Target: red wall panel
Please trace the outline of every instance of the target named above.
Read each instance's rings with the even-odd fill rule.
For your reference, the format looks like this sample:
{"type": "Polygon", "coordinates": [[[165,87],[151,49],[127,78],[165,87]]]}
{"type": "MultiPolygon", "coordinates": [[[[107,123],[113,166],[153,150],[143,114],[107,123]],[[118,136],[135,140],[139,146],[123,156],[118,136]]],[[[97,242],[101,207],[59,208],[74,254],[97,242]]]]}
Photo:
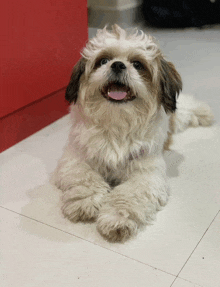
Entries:
{"type": "Polygon", "coordinates": [[[87,39],[87,8],[85,0],[39,0],[35,1],[31,0],[5,0],[0,10],[1,47],[0,48],[1,61],[0,104],[0,118],[36,100],[65,86],[67,83],[73,65],[79,57],[79,52],[87,39]]]}
{"type": "Polygon", "coordinates": [[[64,101],[65,86],[68,84],[72,68],[76,62],[80,57],[80,51],[85,44],[88,37],[87,14],[87,4],[86,0],[8,0],[3,2],[0,9],[0,74],[0,152],[35,132],[67,113],[67,107],[64,101]]]}

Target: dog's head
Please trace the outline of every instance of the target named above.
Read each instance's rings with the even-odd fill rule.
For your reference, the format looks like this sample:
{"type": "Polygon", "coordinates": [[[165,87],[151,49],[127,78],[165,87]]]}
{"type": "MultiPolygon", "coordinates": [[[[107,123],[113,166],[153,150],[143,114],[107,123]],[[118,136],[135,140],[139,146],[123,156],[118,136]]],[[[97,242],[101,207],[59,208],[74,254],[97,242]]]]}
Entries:
{"type": "Polygon", "coordinates": [[[174,112],[176,108],[176,97],[182,88],[182,84],[181,79],[173,64],[165,60],[161,52],[152,37],[148,36],[141,31],[136,30],[130,33],[128,33],[115,24],[110,32],[106,28],[99,30],[96,36],[88,42],[82,53],[82,57],[74,68],[71,79],[66,91],[66,99],[71,103],[75,103],[79,101],[83,107],[90,107],[90,111],[95,106],[95,110],[99,109],[105,106],[110,109],[120,105],[120,109],[126,108],[127,106],[135,108],[146,106],[148,110],[157,109],[162,105],[166,112],[174,112]]]}

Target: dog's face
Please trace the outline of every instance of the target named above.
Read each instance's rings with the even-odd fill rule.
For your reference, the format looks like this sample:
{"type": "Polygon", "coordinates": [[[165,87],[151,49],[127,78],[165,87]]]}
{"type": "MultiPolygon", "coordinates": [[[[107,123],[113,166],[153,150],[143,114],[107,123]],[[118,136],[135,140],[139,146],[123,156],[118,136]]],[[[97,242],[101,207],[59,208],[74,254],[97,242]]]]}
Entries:
{"type": "Polygon", "coordinates": [[[176,108],[176,98],[182,87],[181,79],[173,64],[165,60],[153,39],[142,32],[138,34],[138,31],[128,34],[118,26],[114,25],[112,31],[103,30],[99,30],[95,38],[91,39],[83,50],[82,57],[73,70],[71,79],[66,91],[66,98],[70,103],[79,101],[83,107],[95,112],[101,109],[115,109],[117,105],[121,109],[135,109],[140,110],[141,107],[145,107],[147,111],[156,111],[162,105],[166,112],[173,112],[176,108]]]}

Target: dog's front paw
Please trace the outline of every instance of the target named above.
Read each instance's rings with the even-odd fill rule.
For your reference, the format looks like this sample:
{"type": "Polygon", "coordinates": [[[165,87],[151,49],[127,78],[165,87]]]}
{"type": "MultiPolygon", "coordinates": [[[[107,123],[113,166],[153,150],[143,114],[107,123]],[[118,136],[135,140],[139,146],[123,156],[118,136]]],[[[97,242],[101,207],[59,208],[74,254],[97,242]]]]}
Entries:
{"type": "Polygon", "coordinates": [[[123,242],[125,241],[137,233],[138,226],[136,222],[133,220],[129,218],[129,215],[127,211],[123,210],[124,211],[117,211],[109,213],[102,212],[99,216],[97,222],[97,228],[101,235],[109,241],[112,242],[123,242]]]}
{"type": "Polygon", "coordinates": [[[73,188],[65,192],[63,198],[63,204],[62,211],[65,217],[66,217],[71,221],[75,222],[80,221],[93,221],[97,218],[101,205],[102,198],[102,194],[91,194],[90,190],[88,188],[79,186],[74,188],[73,188]]]}

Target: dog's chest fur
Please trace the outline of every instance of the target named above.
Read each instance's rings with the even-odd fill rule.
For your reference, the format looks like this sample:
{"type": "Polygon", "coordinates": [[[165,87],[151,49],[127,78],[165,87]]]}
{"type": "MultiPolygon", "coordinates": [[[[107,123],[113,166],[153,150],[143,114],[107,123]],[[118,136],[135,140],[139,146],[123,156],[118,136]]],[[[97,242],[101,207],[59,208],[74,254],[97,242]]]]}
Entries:
{"type": "Polygon", "coordinates": [[[71,116],[75,117],[74,127],[70,135],[70,141],[80,160],[87,162],[92,168],[100,173],[111,186],[115,186],[128,179],[129,175],[135,170],[140,170],[143,162],[148,158],[161,152],[167,132],[167,117],[163,111],[159,111],[151,123],[147,122],[133,127],[128,128],[121,125],[114,125],[102,126],[93,124],[90,126],[81,117],[77,117],[77,114],[71,116]]]}

